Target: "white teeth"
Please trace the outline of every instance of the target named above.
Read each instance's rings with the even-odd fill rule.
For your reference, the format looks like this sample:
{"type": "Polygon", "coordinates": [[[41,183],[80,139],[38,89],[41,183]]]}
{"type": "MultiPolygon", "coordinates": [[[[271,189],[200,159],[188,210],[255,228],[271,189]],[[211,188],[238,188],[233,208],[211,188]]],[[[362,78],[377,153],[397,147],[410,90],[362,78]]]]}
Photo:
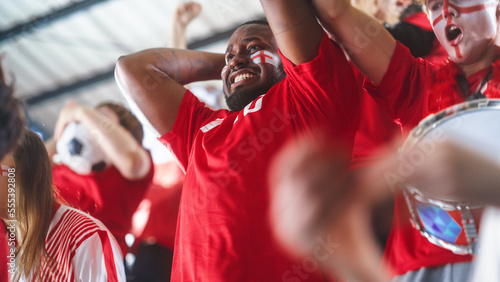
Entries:
{"type": "Polygon", "coordinates": [[[451,28],[450,26],[450,31],[452,31],[459,28],[456,28],[458,27],[453,26],[451,28]]]}
{"type": "Polygon", "coordinates": [[[255,76],[254,74],[248,73],[243,73],[245,74],[241,74],[235,77],[234,82],[235,83],[255,76]]]}

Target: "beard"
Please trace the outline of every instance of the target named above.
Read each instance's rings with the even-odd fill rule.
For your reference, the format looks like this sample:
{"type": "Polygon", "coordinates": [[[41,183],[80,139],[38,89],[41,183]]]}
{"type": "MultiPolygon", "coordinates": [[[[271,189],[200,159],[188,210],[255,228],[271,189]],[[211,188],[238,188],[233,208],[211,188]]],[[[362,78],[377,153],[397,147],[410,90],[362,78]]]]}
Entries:
{"type": "Polygon", "coordinates": [[[235,112],[242,110],[245,107],[258,97],[263,94],[261,91],[253,90],[251,91],[239,91],[234,93],[229,97],[225,96],[225,100],[228,107],[230,111],[235,112]]]}
{"type": "Polygon", "coordinates": [[[266,93],[273,86],[279,82],[286,77],[286,73],[285,73],[281,64],[277,70],[273,78],[267,83],[263,85],[253,89],[246,90],[236,91],[230,96],[224,95],[226,103],[230,111],[235,112],[239,111],[245,108],[249,104],[257,98],[262,95],[266,93]]]}

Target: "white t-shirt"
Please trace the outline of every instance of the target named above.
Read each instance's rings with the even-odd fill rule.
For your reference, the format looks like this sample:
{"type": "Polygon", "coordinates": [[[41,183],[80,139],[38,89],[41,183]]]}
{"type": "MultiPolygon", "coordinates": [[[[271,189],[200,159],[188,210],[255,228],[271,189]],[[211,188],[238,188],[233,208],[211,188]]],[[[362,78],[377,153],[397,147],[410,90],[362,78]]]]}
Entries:
{"type": "MultiPolygon", "coordinates": [[[[70,281],[95,282],[98,281],[126,281],[123,260],[120,249],[115,239],[109,231],[100,221],[81,211],[62,205],[61,205],[56,212],[50,224],[46,239],[46,248],[49,255],[57,261],[58,265],[55,271],[50,272],[45,262],[42,262],[41,279],[43,281],[63,282],[70,281]]],[[[28,281],[40,281],[37,279],[28,279],[28,281]]]]}

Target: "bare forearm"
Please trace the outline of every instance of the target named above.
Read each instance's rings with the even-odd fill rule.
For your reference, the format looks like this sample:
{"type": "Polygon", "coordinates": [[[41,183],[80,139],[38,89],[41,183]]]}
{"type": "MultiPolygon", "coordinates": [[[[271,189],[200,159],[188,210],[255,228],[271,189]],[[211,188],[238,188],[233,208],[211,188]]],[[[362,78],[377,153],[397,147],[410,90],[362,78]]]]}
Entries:
{"type": "MultiPolygon", "coordinates": [[[[150,75],[153,80],[157,81],[161,79],[161,74],[169,77],[178,83],[182,85],[197,81],[216,79],[220,79],[220,72],[225,64],[224,54],[220,54],[197,51],[168,48],[159,48],[155,49],[150,49],[119,58],[118,66],[127,70],[133,74],[143,75],[150,75]]],[[[145,79],[145,85],[149,82],[145,79]]]]}
{"type": "Polygon", "coordinates": [[[142,177],[148,172],[150,167],[149,158],[146,152],[130,133],[118,124],[104,117],[94,110],[86,107],[77,107],[75,115],[75,119],[79,121],[89,132],[92,138],[96,140],[98,144],[111,162],[121,173],[126,179],[136,179],[142,177]]]}
{"type": "Polygon", "coordinates": [[[120,58],[116,65],[115,74],[117,83],[125,97],[132,107],[141,121],[154,129],[155,135],[159,137],[172,129],[184,94],[186,90],[183,85],[196,81],[215,79],[220,79],[220,72],[225,64],[224,55],[220,54],[186,50],[160,48],[146,50],[120,58]],[[139,112],[134,110],[138,108],[139,112]]]}
{"type": "Polygon", "coordinates": [[[173,26],[172,34],[171,38],[171,42],[169,47],[173,48],[182,49],[187,49],[186,31],[186,27],[174,21],[173,26]]]}
{"type": "Polygon", "coordinates": [[[261,0],[261,3],[278,45],[282,53],[286,57],[296,65],[310,61],[316,57],[322,37],[322,30],[315,17],[310,1],[302,0],[261,0]]]}
{"type": "Polygon", "coordinates": [[[351,6],[350,0],[314,0],[317,15],[325,29],[335,37],[346,49],[349,55],[356,65],[366,76],[377,84],[380,82],[387,70],[391,58],[396,46],[396,41],[378,20],[351,6]]]}

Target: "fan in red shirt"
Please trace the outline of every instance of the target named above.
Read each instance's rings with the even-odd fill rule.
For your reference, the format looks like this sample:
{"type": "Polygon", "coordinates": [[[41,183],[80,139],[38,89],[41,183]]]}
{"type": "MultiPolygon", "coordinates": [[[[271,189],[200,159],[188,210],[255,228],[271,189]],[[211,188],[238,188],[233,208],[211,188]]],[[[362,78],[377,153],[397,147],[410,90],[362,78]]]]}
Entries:
{"type": "MultiPolygon", "coordinates": [[[[270,22],[250,22],[239,27],[231,37],[225,55],[186,50],[152,49],[120,58],[116,71],[118,84],[129,101],[134,101],[156,130],[160,140],[173,151],[179,163],[186,173],[179,213],[172,276],[172,281],[272,281],[306,279],[310,281],[323,281],[317,265],[295,259],[282,250],[274,239],[268,219],[269,194],[266,176],[270,161],[289,138],[299,135],[310,135],[312,128],[321,127],[351,148],[357,127],[359,112],[359,89],[343,51],[325,35],[315,19],[309,2],[300,0],[263,1],[264,10],[270,22]],[[214,111],[208,108],[182,86],[195,80],[215,79],[222,77],[227,103],[231,110],[214,111]]],[[[347,170],[347,164],[338,170],[347,170]]]]}
{"type": "MultiPolygon", "coordinates": [[[[409,49],[411,53],[414,57],[420,57],[426,60],[437,64],[441,64],[447,59],[448,55],[435,36],[430,22],[426,14],[422,9],[422,5],[412,3],[409,5],[403,1],[375,1],[372,4],[377,7],[373,14],[378,19],[384,22],[384,26],[391,34],[396,39],[409,49]],[[397,10],[404,9],[399,16],[400,21],[394,24],[387,24],[387,22],[397,15],[388,14],[388,11],[397,10]],[[399,7],[397,9],[392,6],[399,7]]],[[[374,154],[382,146],[392,141],[396,138],[400,139],[401,130],[399,124],[394,121],[387,111],[376,102],[373,97],[377,95],[377,91],[376,86],[368,80],[365,81],[365,77],[353,64],[353,70],[359,82],[363,85],[362,106],[360,124],[359,129],[356,135],[351,169],[355,169],[368,166],[374,161],[374,154]]],[[[359,7],[368,13],[375,8],[367,4],[359,7]]]]}
{"type": "MultiPolygon", "coordinates": [[[[413,56],[422,58],[440,64],[448,57],[446,52],[435,36],[426,13],[422,10],[422,5],[416,4],[411,1],[360,1],[366,5],[358,5],[368,13],[372,12],[375,17],[383,22],[385,27],[395,39],[399,41],[408,48],[413,56]],[[388,24],[395,16],[399,17],[399,23],[388,24]],[[400,15],[395,12],[391,14],[387,11],[398,11],[403,10],[400,15]],[[376,6],[375,12],[372,6],[376,6]]],[[[372,165],[378,152],[383,146],[396,141],[402,144],[401,126],[395,122],[386,110],[372,98],[377,95],[377,87],[367,79],[353,64],[353,69],[358,81],[363,85],[362,106],[359,129],[356,135],[355,140],[351,165],[352,170],[367,168],[372,165]]],[[[389,233],[393,216],[394,204],[387,203],[374,210],[373,217],[374,229],[381,246],[385,246],[389,233]]]]}
{"type": "Polygon", "coordinates": [[[94,169],[89,174],[81,174],[64,164],[53,164],[53,177],[58,196],[63,201],[73,207],[88,213],[103,222],[116,238],[120,246],[123,256],[127,254],[128,248],[125,241],[125,235],[130,231],[132,216],[145,194],[153,176],[153,167],[152,160],[148,152],[141,146],[143,135],[143,129],[138,120],[123,106],[112,103],[104,103],[99,105],[94,109],[84,106],[70,104],[61,111],[55,130],[55,139],[47,142],[47,148],[51,157],[56,153],[55,144],[60,137],[67,124],[78,121],[88,132],[98,132],[92,136],[100,139],[97,144],[105,154],[104,158],[107,162],[107,167],[94,169]]]}
{"type": "MultiPolygon", "coordinates": [[[[448,54],[450,61],[440,66],[412,56],[407,48],[395,40],[380,24],[350,5],[349,1],[335,0],[337,1],[315,0],[314,3],[323,26],[330,31],[351,51],[350,56],[356,65],[378,88],[378,94],[374,97],[402,127],[405,137],[425,116],[466,100],[484,97],[491,98],[500,98],[499,85],[500,76],[497,60],[500,56],[497,34],[499,23],[498,17],[499,5],[497,1],[477,0],[462,2],[451,0],[431,0],[427,2],[428,12],[437,38],[448,54]]],[[[407,205],[398,193],[396,197],[395,217],[392,233],[387,246],[385,256],[395,275],[400,279],[431,281],[441,281],[446,278],[450,281],[462,281],[466,279],[472,256],[455,254],[448,250],[432,244],[410,226],[407,205]],[[448,278],[448,273],[452,273],[452,278],[448,278]]]]}

